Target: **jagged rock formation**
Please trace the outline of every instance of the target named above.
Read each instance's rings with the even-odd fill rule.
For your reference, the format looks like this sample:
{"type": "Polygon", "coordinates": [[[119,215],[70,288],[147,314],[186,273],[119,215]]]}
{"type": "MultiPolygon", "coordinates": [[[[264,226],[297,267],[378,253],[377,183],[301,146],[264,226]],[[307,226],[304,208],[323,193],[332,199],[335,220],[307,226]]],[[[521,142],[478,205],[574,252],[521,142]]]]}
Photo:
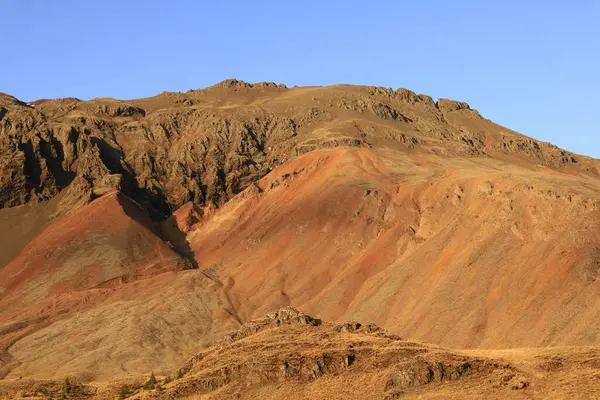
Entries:
{"type": "MultiPolygon", "coordinates": [[[[492,125],[465,103],[442,99],[435,103],[430,97],[416,94],[406,89],[393,90],[373,87],[288,88],[272,83],[251,84],[235,80],[227,80],[209,88],[185,93],[164,93],[152,98],[129,101],[102,99],[83,101],[76,99],[42,100],[27,104],[4,94],[0,103],[0,146],[1,150],[0,207],[9,207],[46,200],[69,188],[59,210],[69,210],[84,204],[108,190],[118,189],[144,206],[155,220],[162,220],[185,203],[221,205],[274,168],[294,156],[316,149],[343,146],[371,147],[382,141],[410,148],[417,147],[450,155],[479,155],[500,152],[554,168],[577,163],[577,157],[552,146],[505,131],[500,133],[485,131],[492,125]],[[474,120],[475,131],[461,125],[464,119],[474,120]]],[[[584,162],[584,168],[596,170],[584,162]]]]}

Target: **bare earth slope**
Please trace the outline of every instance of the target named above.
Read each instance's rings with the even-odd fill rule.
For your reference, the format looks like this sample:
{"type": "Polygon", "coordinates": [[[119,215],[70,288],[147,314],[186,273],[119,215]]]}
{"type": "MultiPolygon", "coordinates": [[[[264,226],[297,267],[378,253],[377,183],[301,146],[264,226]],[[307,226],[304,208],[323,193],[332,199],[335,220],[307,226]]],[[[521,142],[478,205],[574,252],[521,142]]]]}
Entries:
{"type": "Polygon", "coordinates": [[[599,238],[596,180],[517,167],[492,158],[452,159],[418,153],[401,154],[383,149],[317,151],[297,158],[274,171],[247,192],[233,199],[187,235],[201,267],[213,269],[225,284],[239,316],[246,319],[289,304],[313,314],[333,320],[354,319],[377,324],[411,338],[454,347],[500,347],[598,344],[599,334],[600,291],[596,281],[599,238]]]}
{"type": "MultiPolygon", "coordinates": [[[[164,241],[158,237],[139,206],[119,192],[111,192],[76,211],[55,220],[26,246],[20,254],[0,270],[2,294],[0,298],[0,355],[2,376],[14,377],[23,376],[46,377],[84,374],[98,378],[144,371],[158,364],[174,366],[199,349],[211,336],[211,331],[238,325],[221,305],[228,307],[220,298],[220,286],[197,270],[190,270],[191,263],[179,255],[164,241]]],[[[22,210],[27,214],[36,210],[22,210]]]]}
{"type": "Polygon", "coordinates": [[[419,95],[410,91],[346,85],[293,88],[267,83],[251,84],[231,79],[209,88],[127,101],[108,99],[80,100],[72,98],[25,103],[0,93],[0,376],[47,378],[70,376],[99,380],[171,371],[222,333],[280,307],[290,306],[334,322],[354,320],[377,324],[397,335],[454,348],[494,348],[600,345],[598,272],[600,268],[599,162],[532,139],[488,121],[465,103],[419,95]]]}

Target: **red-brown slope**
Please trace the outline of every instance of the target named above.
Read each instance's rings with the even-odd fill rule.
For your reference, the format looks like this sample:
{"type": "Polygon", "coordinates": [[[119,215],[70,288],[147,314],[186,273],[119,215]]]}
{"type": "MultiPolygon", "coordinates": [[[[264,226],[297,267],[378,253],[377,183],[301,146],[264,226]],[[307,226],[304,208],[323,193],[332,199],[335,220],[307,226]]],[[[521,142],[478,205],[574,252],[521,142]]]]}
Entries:
{"type": "Polygon", "coordinates": [[[165,243],[153,233],[142,211],[137,205],[120,193],[114,192],[102,197],[85,207],[53,223],[32,241],[9,263],[0,272],[0,281],[2,285],[0,304],[3,313],[16,311],[19,307],[33,304],[62,293],[96,287],[119,284],[121,280],[127,282],[131,275],[168,270],[181,269],[185,262],[165,243]]]}
{"type": "Polygon", "coordinates": [[[2,251],[0,251],[0,270],[10,262],[14,258],[19,255],[25,246],[33,240],[52,222],[52,217],[56,211],[56,207],[63,197],[60,193],[59,195],[50,200],[36,204],[29,204],[0,210],[0,241],[2,244],[2,251]]]}
{"type": "MultiPolygon", "coordinates": [[[[144,213],[137,204],[119,192],[110,192],[73,213],[54,220],[9,263],[0,270],[0,375],[45,377],[71,375],[105,379],[126,374],[146,374],[149,369],[173,368],[203,347],[205,343],[223,330],[238,323],[220,286],[199,270],[181,271],[192,265],[160,238],[144,213]]],[[[34,214],[37,208],[43,218],[46,214],[36,205],[28,212],[34,214]]]]}
{"type": "Polygon", "coordinates": [[[221,278],[240,316],[247,319],[278,307],[292,305],[317,316],[334,320],[353,319],[377,323],[407,337],[455,347],[502,347],[600,343],[600,291],[597,281],[600,235],[596,229],[599,219],[597,204],[599,187],[594,178],[568,175],[533,167],[516,167],[489,157],[460,160],[420,153],[364,150],[338,150],[326,152],[314,152],[290,161],[259,182],[259,187],[250,188],[214,214],[194,226],[189,238],[199,264],[221,278]]]}

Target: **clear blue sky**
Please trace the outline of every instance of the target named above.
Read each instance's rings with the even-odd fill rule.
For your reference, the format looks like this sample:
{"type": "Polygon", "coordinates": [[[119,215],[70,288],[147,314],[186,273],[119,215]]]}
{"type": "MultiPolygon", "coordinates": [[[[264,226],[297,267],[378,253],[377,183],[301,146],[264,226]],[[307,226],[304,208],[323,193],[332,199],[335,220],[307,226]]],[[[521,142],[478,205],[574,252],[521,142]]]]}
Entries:
{"type": "Polygon", "coordinates": [[[234,1],[34,0],[3,0],[0,9],[0,90],[24,100],[73,96],[83,99],[106,96],[127,99],[154,95],[164,90],[179,91],[204,87],[230,77],[251,81],[273,81],[289,85],[364,84],[396,88],[405,87],[420,93],[466,101],[488,118],[523,133],[579,153],[600,157],[600,2],[575,0],[435,1],[234,1]]]}

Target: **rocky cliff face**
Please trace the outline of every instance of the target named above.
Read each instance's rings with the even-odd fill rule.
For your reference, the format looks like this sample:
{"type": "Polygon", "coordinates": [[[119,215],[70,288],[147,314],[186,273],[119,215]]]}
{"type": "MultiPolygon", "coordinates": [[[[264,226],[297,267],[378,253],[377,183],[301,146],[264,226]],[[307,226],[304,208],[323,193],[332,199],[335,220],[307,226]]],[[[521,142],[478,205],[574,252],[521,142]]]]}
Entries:
{"type": "MultiPolygon", "coordinates": [[[[83,101],[75,99],[42,100],[27,104],[7,95],[0,96],[0,207],[8,207],[47,200],[66,188],[67,192],[59,207],[59,212],[71,210],[112,189],[120,190],[141,204],[155,220],[161,220],[187,202],[203,205],[220,205],[290,158],[315,149],[343,146],[368,147],[379,145],[419,149],[449,155],[481,155],[495,152],[518,157],[532,163],[558,168],[578,163],[581,158],[552,146],[506,131],[493,131],[491,124],[465,103],[442,99],[436,103],[429,97],[403,89],[395,90],[371,87],[338,86],[323,88],[288,88],[271,83],[251,84],[235,80],[227,80],[210,88],[182,93],[164,93],[152,98],[129,101],[102,99],[83,101]]],[[[585,162],[584,168],[596,170],[585,162]]]]}

